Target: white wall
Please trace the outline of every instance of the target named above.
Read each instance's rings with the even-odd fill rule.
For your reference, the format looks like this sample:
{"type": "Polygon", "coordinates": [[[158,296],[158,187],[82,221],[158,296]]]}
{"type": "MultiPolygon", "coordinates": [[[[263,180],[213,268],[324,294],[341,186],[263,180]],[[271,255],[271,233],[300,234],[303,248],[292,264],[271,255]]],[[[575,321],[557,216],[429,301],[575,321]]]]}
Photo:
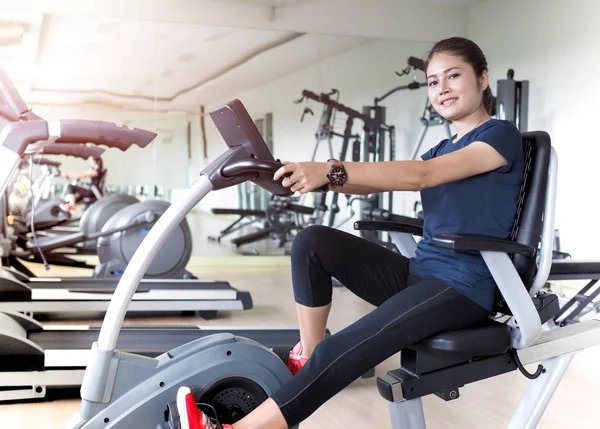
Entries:
{"type": "Polygon", "coordinates": [[[600,160],[600,147],[597,142],[599,113],[600,87],[597,83],[597,73],[600,68],[600,53],[596,47],[600,44],[600,35],[597,19],[600,15],[600,2],[581,0],[508,0],[480,3],[471,8],[469,37],[476,41],[485,52],[491,67],[491,76],[494,80],[504,78],[508,68],[515,69],[515,80],[530,80],[529,111],[529,130],[545,130],[550,134],[559,159],[559,180],[555,226],[560,229],[562,249],[579,259],[599,258],[598,242],[600,238],[598,223],[598,167],[600,160]]]}
{"type": "MultiPolygon", "coordinates": [[[[299,99],[303,90],[307,89],[316,93],[329,92],[333,87],[340,91],[340,102],[360,112],[363,105],[372,105],[374,98],[399,85],[405,85],[412,80],[412,76],[397,77],[393,71],[403,69],[409,56],[423,57],[430,48],[430,44],[399,41],[376,41],[361,46],[257,89],[239,94],[233,94],[219,103],[224,103],[235,97],[240,99],[253,117],[259,117],[268,112],[273,112],[273,123],[274,157],[287,161],[302,161],[310,159],[315,143],[315,133],[323,105],[313,101],[297,104],[292,101],[299,99]],[[305,106],[310,106],[316,116],[306,116],[304,122],[299,121],[305,106]]],[[[387,122],[397,127],[397,143],[396,159],[407,158],[421,130],[420,118],[426,101],[426,88],[413,91],[406,90],[396,93],[382,103],[387,107],[387,122]]],[[[205,201],[202,207],[236,207],[238,203],[236,190],[232,189],[211,194],[205,201]]],[[[225,146],[210,120],[208,120],[209,159],[213,159],[225,150],[225,146]]],[[[407,213],[412,209],[412,203],[418,195],[407,192],[403,199],[399,193],[395,197],[395,211],[407,213]]],[[[440,141],[446,135],[441,127],[433,127],[428,133],[422,148],[422,152],[440,141]]],[[[329,156],[326,144],[322,143],[316,159],[325,161],[329,156]]],[[[335,131],[342,133],[344,129],[346,116],[338,114],[335,131]]],[[[334,156],[338,156],[342,142],[342,138],[335,138],[333,142],[334,156]]],[[[194,157],[194,168],[204,166],[204,161],[194,157]]],[[[361,122],[356,120],[354,132],[361,133],[361,122]]],[[[424,73],[418,73],[418,81],[424,81],[424,73]]],[[[217,108],[219,102],[209,108],[217,108]]],[[[346,225],[351,228],[351,222],[346,225]]],[[[346,200],[342,197],[339,202],[346,200]]]]}
{"type": "MultiPolygon", "coordinates": [[[[48,120],[67,119],[84,119],[108,121],[145,129],[158,134],[154,141],[144,149],[134,146],[124,152],[115,148],[107,149],[102,157],[108,171],[107,184],[155,185],[171,188],[179,188],[188,186],[188,170],[189,162],[187,144],[187,127],[188,115],[181,113],[160,113],[133,111],[83,106],[67,106],[31,105],[32,109],[39,115],[48,120]]],[[[86,161],[68,157],[61,157],[62,169],[66,171],[72,169],[76,171],[83,171],[90,168],[86,161]]],[[[197,120],[197,115],[190,120],[197,120]]]]}

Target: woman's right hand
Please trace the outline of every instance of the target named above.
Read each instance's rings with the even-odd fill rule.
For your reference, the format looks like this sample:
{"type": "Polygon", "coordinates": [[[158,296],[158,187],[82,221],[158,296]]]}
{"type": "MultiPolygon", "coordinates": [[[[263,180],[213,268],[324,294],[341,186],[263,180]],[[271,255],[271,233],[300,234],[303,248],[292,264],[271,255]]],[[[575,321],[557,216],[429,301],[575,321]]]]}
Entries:
{"type": "Polygon", "coordinates": [[[327,175],[330,170],[330,164],[326,162],[302,162],[287,164],[280,168],[274,175],[274,180],[278,180],[283,176],[282,186],[289,188],[294,192],[298,192],[304,194],[315,190],[329,183],[327,175]]]}

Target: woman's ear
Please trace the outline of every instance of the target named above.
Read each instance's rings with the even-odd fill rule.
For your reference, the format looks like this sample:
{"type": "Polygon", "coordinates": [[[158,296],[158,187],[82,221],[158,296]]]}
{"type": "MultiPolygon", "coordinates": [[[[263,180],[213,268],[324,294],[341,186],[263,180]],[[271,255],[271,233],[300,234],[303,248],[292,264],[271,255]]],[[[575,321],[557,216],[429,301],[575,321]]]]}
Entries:
{"type": "Polygon", "coordinates": [[[479,80],[482,91],[485,91],[489,86],[489,74],[487,70],[484,70],[479,80]]]}

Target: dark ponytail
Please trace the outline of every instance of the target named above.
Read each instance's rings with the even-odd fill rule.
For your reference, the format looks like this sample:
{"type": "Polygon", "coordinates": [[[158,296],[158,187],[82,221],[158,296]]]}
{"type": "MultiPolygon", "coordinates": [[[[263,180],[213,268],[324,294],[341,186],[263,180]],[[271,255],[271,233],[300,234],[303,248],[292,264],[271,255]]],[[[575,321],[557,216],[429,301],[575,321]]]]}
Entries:
{"type": "Polygon", "coordinates": [[[103,170],[103,159],[100,157],[95,157],[93,158],[97,165],[99,170],[103,170]]]}
{"type": "Polygon", "coordinates": [[[489,83],[488,86],[485,90],[483,96],[483,103],[487,113],[491,116],[494,116],[496,113],[496,109],[495,102],[496,100],[492,93],[489,83]]]}
{"type": "MultiPolygon", "coordinates": [[[[472,66],[475,72],[477,79],[481,77],[484,71],[488,72],[488,65],[485,56],[479,46],[471,40],[459,37],[447,38],[436,43],[428,55],[424,65],[426,70],[435,53],[449,53],[452,55],[460,57],[472,66]]],[[[488,83],[488,87],[485,89],[482,102],[487,113],[491,115],[495,115],[495,99],[488,83]]]]}

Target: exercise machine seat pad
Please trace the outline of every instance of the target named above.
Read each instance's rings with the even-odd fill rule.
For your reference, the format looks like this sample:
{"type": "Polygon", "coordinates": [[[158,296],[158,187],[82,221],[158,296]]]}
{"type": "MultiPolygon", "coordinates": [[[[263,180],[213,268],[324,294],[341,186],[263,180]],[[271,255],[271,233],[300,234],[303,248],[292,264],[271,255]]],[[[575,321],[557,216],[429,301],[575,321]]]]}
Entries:
{"type": "Polygon", "coordinates": [[[511,345],[510,327],[502,323],[491,320],[486,321],[472,327],[456,330],[442,332],[426,339],[415,345],[409,348],[417,351],[447,357],[470,359],[470,358],[477,357],[499,355],[505,353],[510,349],[511,345]]]}

